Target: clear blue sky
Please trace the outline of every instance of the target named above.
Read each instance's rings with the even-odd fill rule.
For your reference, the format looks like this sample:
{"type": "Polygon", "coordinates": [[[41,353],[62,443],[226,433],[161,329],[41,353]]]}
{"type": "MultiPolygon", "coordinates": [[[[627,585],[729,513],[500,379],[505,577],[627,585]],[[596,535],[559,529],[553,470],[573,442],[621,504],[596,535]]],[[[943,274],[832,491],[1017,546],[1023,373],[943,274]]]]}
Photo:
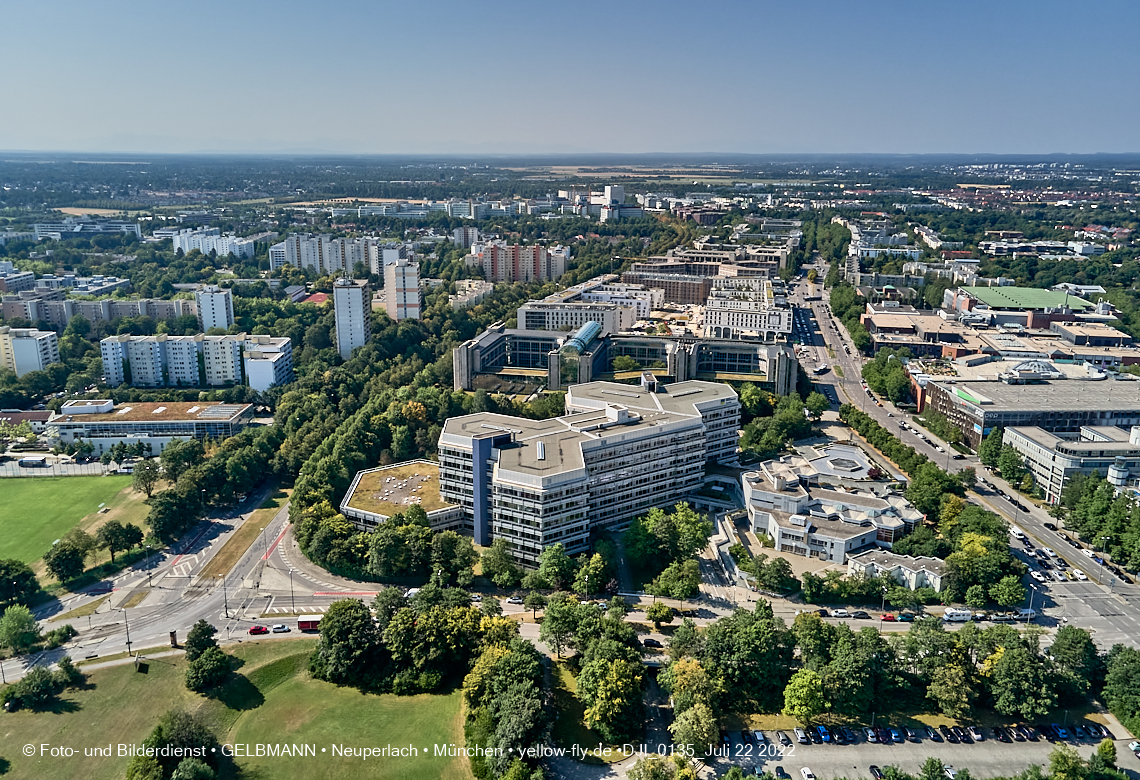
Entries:
{"type": "Polygon", "coordinates": [[[0,49],[0,149],[157,152],[520,153],[545,152],[810,152],[965,153],[1140,152],[1140,1],[964,0],[807,0],[704,2],[401,0],[302,1],[72,1],[6,3],[0,49]]]}

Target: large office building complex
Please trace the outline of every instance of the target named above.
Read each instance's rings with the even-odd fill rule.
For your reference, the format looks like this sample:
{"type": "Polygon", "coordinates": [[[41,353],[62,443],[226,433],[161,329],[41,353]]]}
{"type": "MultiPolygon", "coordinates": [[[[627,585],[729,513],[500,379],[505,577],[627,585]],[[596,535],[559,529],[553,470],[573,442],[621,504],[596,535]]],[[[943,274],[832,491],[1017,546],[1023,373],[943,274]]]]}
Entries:
{"type": "Polygon", "coordinates": [[[701,486],[707,460],[735,461],[740,408],[736,393],[728,385],[693,381],[660,386],[648,376],[641,386],[596,382],[567,389],[565,416],[537,421],[486,412],[448,419],[439,441],[440,493],[445,502],[459,506],[469,520],[477,544],[488,545],[494,538],[506,539],[517,561],[532,567],[545,547],[561,542],[571,554],[586,551],[592,528],[620,529],[651,508],[671,505],[701,486]]]}
{"type": "Polygon", "coordinates": [[[89,217],[65,217],[61,222],[37,223],[32,226],[36,241],[47,239],[61,240],[68,238],[88,237],[93,235],[108,234],[128,234],[141,239],[141,231],[137,222],[130,222],[119,220],[100,219],[89,217]]]}
{"type": "Polygon", "coordinates": [[[577,329],[589,322],[598,322],[604,335],[631,329],[639,319],[648,319],[652,311],[664,301],[662,290],[618,282],[617,275],[603,275],[554,293],[539,301],[530,301],[519,308],[517,319],[524,329],[569,331],[577,329]]]}
{"type": "Polygon", "coordinates": [[[393,320],[420,319],[423,305],[423,294],[419,274],[419,263],[403,257],[396,257],[391,263],[385,260],[383,268],[385,304],[388,316],[393,320]]]}
{"type": "Polygon", "coordinates": [[[57,334],[52,331],[44,331],[28,328],[12,328],[8,326],[0,326],[0,366],[10,369],[18,376],[34,371],[42,371],[50,364],[60,362],[57,334]]]}
{"type": "Polygon", "coordinates": [[[334,285],[333,295],[337,349],[342,358],[347,360],[354,349],[364,345],[371,334],[371,292],[367,280],[356,280],[348,278],[339,278],[334,285]]]}
{"type": "Polygon", "coordinates": [[[1077,434],[1085,427],[1127,427],[1140,424],[1140,389],[1135,382],[1104,380],[1098,382],[1075,380],[1052,381],[1035,384],[1008,384],[1004,382],[927,382],[928,404],[961,430],[969,445],[975,449],[994,427],[1037,427],[1054,434],[1077,434]]]}
{"type": "Polygon", "coordinates": [[[1140,427],[1134,426],[1127,430],[1112,426],[1082,426],[1077,434],[1070,433],[1059,435],[1035,426],[1005,428],[1003,435],[1003,444],[1011,446],[1020,454],[1036,485],[1044,494],[1050,504],[1059,504],[1063,490],[1074,476],[1099,473],[1118,489],[1136,492],[1140,485],[1140,427]]]}
{"type": "Polygon", "coordinates": [[[212,285],[206,285],[195,292],[195,298],[200,327],[204,332],[214,328],[220,328],[227,331],[234,323],[232,290],[220,288],[212,285]]]}
{"type": "Polygon", "coordinates": [[[716,279],[706,303],[704,323],[704,336],[730,339],[745,336],[768,342],[775,342],[778,337],[792,334],[793,313],[783,294],[777,295],[771,281],[765,278],[716,279]]]}
{"type": "Polygon", "coordinates": [[[105,382],[113,387],[126,383],[138,387],[190,386],[195,387],[246,384],[258,391],[264,391],[275,385],[284,385],[294,380],[291,339],[260,335],[250,336],[245,334],[214,336],[200,334],[188,336],[135,336],[124,334],[105,338],[100,343],[105,382]]]}

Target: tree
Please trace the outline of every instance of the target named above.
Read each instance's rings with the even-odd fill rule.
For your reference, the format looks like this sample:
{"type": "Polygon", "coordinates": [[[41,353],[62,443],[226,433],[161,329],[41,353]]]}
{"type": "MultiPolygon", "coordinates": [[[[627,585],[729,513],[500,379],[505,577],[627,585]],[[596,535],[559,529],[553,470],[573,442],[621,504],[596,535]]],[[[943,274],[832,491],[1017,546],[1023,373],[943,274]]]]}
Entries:
{"type": "Polygon", "coordinates": [[[1065,679],[1066,685],[1061,688],[1067,700],[1074,701],[1086,695],[1093,686],[1100,681],[1104,673],[1104,660],[1101,656],[1088,631],[1068,624],[1058,629],[1052,645],[1049,650],[1058,671],[1065,679]]]}
{"type": "Polygon", "coordinates": [[[567,647],[578,627],[580,615],[579,605],[563,593],[555,594],[549,599],[544,612],[544,619],[540,627],[539,637],[542,642],[556,651],[556,655],[560,658],[562,649],[567,647]]]}
{"type": "Polygon", "coordinates": [[[126,780],[164,780],[164,777],[162,765],[153,757],[140,754],[131,759],[126,772],[126,780]]]}
{"type": "Polygon", "coordinates": [[[1125,723],[1135,723],[1140,711],[1140,651],[1123,645],[1115,645],[1109,653],[1106,664],[1106,673],[1103,694],[1104,701],[1112,712],[1125,723]]]}
{"type": "Polygon", "coordinates": [[[830,409],[830,402],[827,397],[820,393],[814,391],[809,394],[804,403],[806,408],[813,418],[819,419],[823,413],[830,409]]]}
{"type": "Polygon", "coordinates": [[[794,673],[784,689],[784,701],[783,714],[791,716],[804,725],[810,725],[819,714],[826,710],[829,706],[823,692],[822,679],[819,674],[809,669],[802,669],[794,673]]]}
{"type": "Polygon", "coordinates": [[[69,581],[81,575],[84,570],[87,551],[67,539],[64,539],[53,545],[44,558],[45,566],[49,573],[61,582],[69,581]]]}
{"type": "Polygon", "coordinates": [[[181,476],[192,468],[202,463],[205,458],[205,451],[201,442],[196,439],[170,441],[162,451],[160,461],[166,480],[171,484],[177,483],[181,476]]]}
{"type": "Polygon", "coordinates": [[[956,663],[946,663],[935,668],[927,692],[927,697],[937,705],[940,712],[951,718],[960,719],[970,712],[977,694],[971,683],[969,674],[964,667],[956,663]]]}
{"type": "Polygon", "coordinates": [[[984,586],[980,584],[975,584],[970,586],[967,590],[965,598],[965,602],[970,608],[979,609],[985,607],[987,600],[986,590],[984,586]]]}
{"type": "Polygon", "coordinates": [[[13,605],[6,608],[0,619],[0,646],[7,648],[18,654],[24,652],[35,644],[41,638],[37,623],[31,611],[23,605],[13,605]]]}
{"type": "Polygon", "coordinates": [[[431,565],[433,573],[443,571],[444,579],[441,585],[449,583],[453,578],[458,585],[466,587],[473,581],[473,568],[478,556],[469,537],[461,536],[454,531],[446,530],[433,535],[431,543],[431,565]]]}
{"type": "Polygon", "coordinates": [[[643,724],[642,709],[642,683],[643,669],[640,663],[634,663],[624,659],[607,660],[601,659],[585,663],[577,681],[577,696],[585,706],[584,721],[587,726],[598,731],[607,741],[614,742],[630,737],[643,724]]]}
{"type": "Polygon", "coordinates": [[[1104,739],[1097,745],[1096,756],[1108,767],[1115,768],[1117,760],[1117,751],[1115,743],[1110,739],[1104,739]]]}
{"type": "Polygon", "coordinates": [[[625,355],[621,355],[614,358],[612,362],[613,372],[623,372],[636,371],[641,369],[641,365],[633,358],[625,355]]]}
{"type": "Polygon", "coordinates": [[[537,611],[546,607],[547,603],[547,598],[540,593],[533,591],[528,593],[524,598],[523,607],[532,611],[532,617],[537,621],[537,611]]]}
{"type": "Polygon", "coordinates": [[[575,564],[573,560],[566,552],[563,544],[558,543],[544,549],[539,558],[538,574],[555,589],[561,589],[571,584],[574,576],[575,564]]]}
{"type": "Polygon", "coordinates": [[[983,440],[978,448],[978,454],[979,458],[984,465],[992,469],[998,468],[1000,457],[1002,453],[1003,429],[995,426],[983,440]]]}
{"type": "Polygon", "coordinates": [[[117,519],[110,521],[100,528],[96,536],[98,546],[109,550],[113,562],[116,551],[130,550],[142,543],[144,536],[142,530],[133,524],[124,524],[117,519]]]}
{"type": "Polygon", "coordinates": [[[1019,485],[1025,473],[1024,462],[1020,453],[1010,445],[1004,445],[1001,450],[999,458],[998,465],[1002,478],[1013,486],[1019,485]]]}
{"type": "Polygon", "coordinates": [[[681,658],[669,665],[661,676],[661,685],[670,693],[675,713],[680,713],[698,704],[712,706],[720,692],[699,661],[693,658],[681,658]]]}
{"type": "Polygon", "coordinates": [[[695,755],[707,755],[719,741],[719,729],[716,718],[709,706],[702,702],[698,702],[677,715],[669,728],[676,744],[691,747],[695,755]]]}
{"type": "Polygon", "coordinates": [[[1085,780],[1087,775],[1085,763],[1075,749],[1066,744],[1058,744],[1049,754],[1049,768],[1048,773],[1051,780],[1085,780]]]}
{"type": "Polygon", "coordinates": [[[646,619],[651,621],[656,629],[660,630],[661,623],[672,623],[674,618],[674,609],[663,602],[654,601],[645,611],[646,619]]]}
{"type": "Polygon", "coordinates": [[[145,493],[149,500],[161,477],[161,472],[159,463],[151,459],[147,459],[135,464],[133,471],[132,484],[135,491],[145,493]]]}
{"type": "MultiPolygon", "coordinates": [[[[339,684],[360,685],[367,683],[369,671],[373,670],[381,638],[368,607],[360,601],[353,599],[334,601],[320,622],[320,638],[310,663],[310,669],[315,677],[339,684]]],[[[405,613],[401,611],[395,617],[405,613]]]]}
{"type": "Polygon", "coordinates": [[[598,552],[587,558],[584,554],[574,578],[574,591],[588,598],[591,589],[596,594],[604,591],[603,577],[608,567],[606,562],[598,552]]]}
{"type": "Polygon", "coordinates": [[[210,648],[217,648],[218,644],[214,637],[217,632],[216,628],[202,618],[191,627],[184,645],[186,658],[191,662],[195,660],[210,648]]]}
{"type": "Polygon", "coordinates": [[[0,559],[0,608],[10,606],[14,604],[29,604],[40,590],[39,584],[32,569],[21,561],[14,559],[0,559]]]}
{"type": "Polygon", "coordinates": [[[1040,658],[1034,656],[1024,647],[1017,645],[999,648],[998,657],[990,670],[990,687],[997,711],[1006,715],[1019,715],[1027,719],[1035,719],[1045,715],[1057,704],[1052,677],[1045,668],[1040,658]]]}
{"type": "Polygon", "coordinates": [[[1026,589],[1022,586],[1018,577],[1010,575],[1004,577],[996,584],[990,588],[990,595],[996,603],[1007,608],[1024,602],[1027,595],[1026,589]]]}
{"type": "Polygon", "coordinates": [[[171,780],[215,780],[216,776],[215,770],[199,759],[191,757],[182,759],[171,776],[171,780]]]}
{"type": "Polygon", "coordinates": [[[171,776],[190,748],[205,749],[203,759],[207,764],[212,766],[220,752],[217,748],[217,739],[198,715],[181,710],[171,710],[164,714],[156,726],[143,742],[145,747],[154,749],[156,758],[162,767],[164,776],[171,776]]]}
{"type": "Polygon", "coordinates": [[[521,580],[523,575],[522,570],[515,562],[511,554],[511,549],[506,539],[499,537],[494,539],[490,547],[484,550],[481,558],[483,575],[491,579],[494,584],[501,588],[509,588],[517,586],[521,580]]]}
{"type": "Polygon", "coordinates": [[[200,692],[215,687],[225,681],[231,671],[230,658],[216,646],[206,648],[198,657],[189,663],[185,677],[185,684],[189,690],[200,692]]]}

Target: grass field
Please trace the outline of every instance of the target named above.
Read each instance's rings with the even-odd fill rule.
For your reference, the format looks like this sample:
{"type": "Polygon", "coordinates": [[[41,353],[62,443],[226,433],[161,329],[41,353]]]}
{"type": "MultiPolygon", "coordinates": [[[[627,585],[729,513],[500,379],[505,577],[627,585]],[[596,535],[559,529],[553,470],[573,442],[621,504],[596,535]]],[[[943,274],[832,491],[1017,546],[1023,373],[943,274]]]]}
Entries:
{"type": "MultiPolygon", "coordinates": [[[[364,777],[469,780],[466,758],[423,758],[423,746],[463,742],[459,694],[414,697],[372,696],[309,679],[307,664],[315,639],[295,639],[246,643],[226,649],[244,662],[234,679],[211,700],[186,691],[183,679],[186,663],[183,657],[151,659],[145,676],[129,665],[91,672],[87,689],[67,692],[53,711],[4,713],[1,726],[3,757],[10,764],[3,780],[122,780],[129,758],[109,757],[85,756],[83,748],[141,742],[166,710],[177,707],[203,714],[221,743],[314,744],[318,758],[236,758],[243,780],[258,778],[319,780],[364,777]],[[321,754],[321,746],[331,750],[333,743],[348,747],[419,746],[421,757],[362,760],[321,754]],[[67,758],[23,757],[18,746],[40,743],[74,748],[76,755],[67,758]]],[[[219,780],[233,780],[233,772],[222,772],[219,780]]]]}
{"type": "Polygon", "coordinates": [[[44,477],[4,479],[2,489],[3,498],[0,502],[0,525],[6,532],[0,536],[0,558],[14,558],[30,564],[42,557],[54,541],[79,524],[85,518],[97,512],[100,503],[114,504],[128,502],[130,498],[119,494],[130,493],[131,476],[110,476],[44,477]]]}

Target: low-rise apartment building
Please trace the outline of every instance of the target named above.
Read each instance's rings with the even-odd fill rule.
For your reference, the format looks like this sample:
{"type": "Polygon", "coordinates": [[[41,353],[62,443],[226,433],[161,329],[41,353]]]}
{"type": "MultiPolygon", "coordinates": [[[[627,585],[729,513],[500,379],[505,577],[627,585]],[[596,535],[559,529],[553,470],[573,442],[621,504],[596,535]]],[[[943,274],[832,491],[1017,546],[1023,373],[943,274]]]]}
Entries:
{"type": "Polygon", "coordinates": [[[200,334],[189,336],[135,336],[125,334],[104,338],[100,343],[105,383],[113,387],[125,384],[138,387],[188,386],[197,387],[245,384],[260,392],[293,381],[292,345],[289,338],[241,334],[211,336],[200,334]]]}

